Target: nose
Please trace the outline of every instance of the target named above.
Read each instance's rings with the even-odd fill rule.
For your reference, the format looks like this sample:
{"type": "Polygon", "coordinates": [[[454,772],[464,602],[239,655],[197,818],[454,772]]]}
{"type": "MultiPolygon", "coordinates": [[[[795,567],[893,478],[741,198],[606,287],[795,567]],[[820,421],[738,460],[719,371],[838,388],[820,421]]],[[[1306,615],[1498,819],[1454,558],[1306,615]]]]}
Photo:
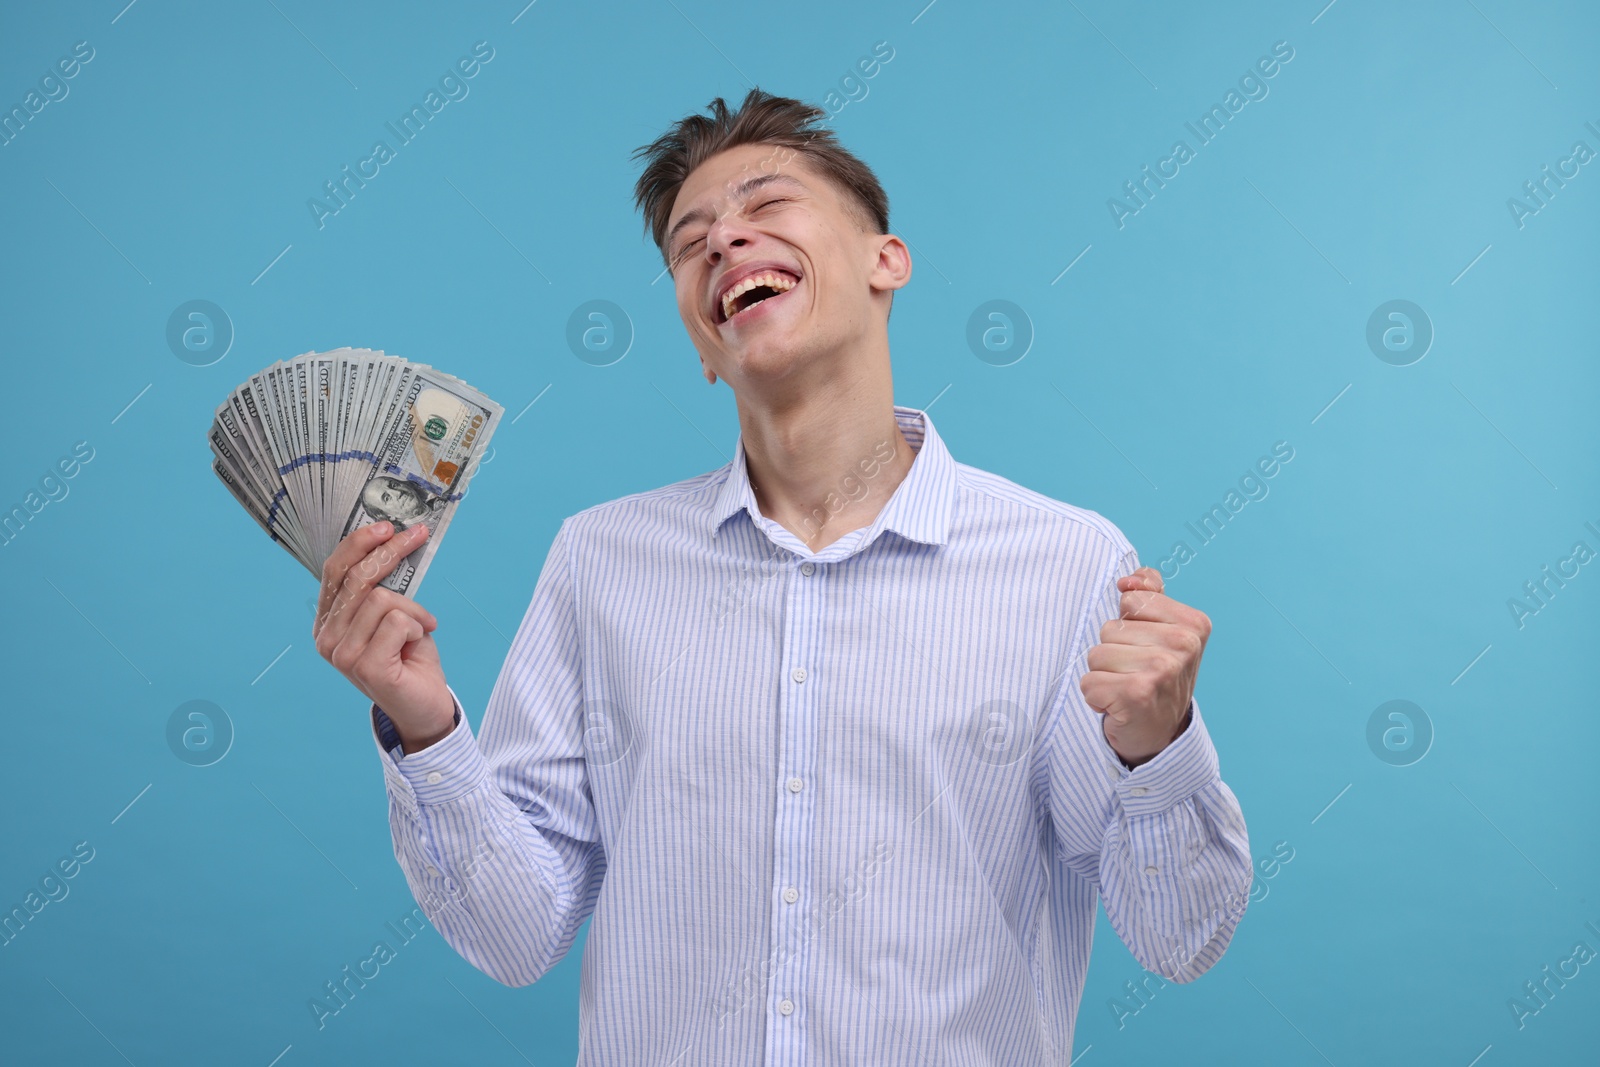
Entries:
{"type": "Polygon", "coordinates": [[[749,245],[754,240],[754,230],[740,212],[728,211],[714,221],[708,230],[706,240],[706,253],[710,264],[714,266],[731,250],[749,245]]]}

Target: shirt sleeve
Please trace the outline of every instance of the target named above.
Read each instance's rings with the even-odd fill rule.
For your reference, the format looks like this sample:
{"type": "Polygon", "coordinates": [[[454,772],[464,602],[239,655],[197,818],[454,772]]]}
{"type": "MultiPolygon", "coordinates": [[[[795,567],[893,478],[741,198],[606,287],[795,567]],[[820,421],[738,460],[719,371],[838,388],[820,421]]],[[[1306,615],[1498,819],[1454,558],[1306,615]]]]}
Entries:
{"type": "Polygon", "coordinates": [[[591,801],[582,744],[581,650],[564,523],[553,542],[528,607],[490,697],[479,742],[457,703],[453,731],[429,747],[405,755],[390,719],[375,703],[371,708],[375,743],[382,763],[395,856],[419,905],[447,942],[473,966],[508,986],[532,984],[563,958],[594,905],[606,864],[591,801]]]}
{"type": "Polygon", "coordinates": [[[1077,652],[1054,704],[1042,747],[1058,861],[1097,887],[1111,925],[1143,967],[1179,984],[1199,977],[1220,959],[1247,905],[1253,871],[1246,828],[1238,800],[1220,777],[1219,762],[1197,701],[1191,701],[1189,726],[1166,749],[1130,771],[1104,737],[1101,714],[1089,707],[1078,684],[1087,670],[1086,651],[1099,642],[1102,625],[1119,616],[1121,594],[1115,580],[1138,569],[1137,553],[1124,541],[1103,574],[1073,645],[1077,652]]]}

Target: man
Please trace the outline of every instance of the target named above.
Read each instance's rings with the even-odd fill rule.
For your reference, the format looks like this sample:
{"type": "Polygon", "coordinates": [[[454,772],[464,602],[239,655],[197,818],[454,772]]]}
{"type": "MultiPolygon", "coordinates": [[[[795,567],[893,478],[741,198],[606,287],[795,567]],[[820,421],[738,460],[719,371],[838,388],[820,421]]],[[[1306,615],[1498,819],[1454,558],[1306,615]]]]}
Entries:
{"type": "Polygon", "coordinates": [[[733,462],[714,472],[588,508],[562,522],[475,739],[440,669],[429,611],[374,584],[421,539],[375,525],[351,534],[328,562],[316,626],[318,651],[371,698],[397,858],[416,897],[447,942],[477,967],[510,986],[534,982],[560,960],[592,912],[580,979],[581,1064],[1063,1064],[1069,1061],[1098,900],[1139,962],[1179,983],[1195,979],[1220,958],[1244,909],[1252,876],[1245,826],[1191,694],[1210,625],[1204,614],[1170,599],[1111,521],[953,460],[924,412],[893,405],[887,324],[893,294],[912,277],[908,247],[888,232],[888,202],[871,171],[814,124],[822,110],[753,90],[732,114],[720,98],[646,148],[636,199],[673,275],[678,308],[708,381],[732,387],[742,430],[733,462]]]}

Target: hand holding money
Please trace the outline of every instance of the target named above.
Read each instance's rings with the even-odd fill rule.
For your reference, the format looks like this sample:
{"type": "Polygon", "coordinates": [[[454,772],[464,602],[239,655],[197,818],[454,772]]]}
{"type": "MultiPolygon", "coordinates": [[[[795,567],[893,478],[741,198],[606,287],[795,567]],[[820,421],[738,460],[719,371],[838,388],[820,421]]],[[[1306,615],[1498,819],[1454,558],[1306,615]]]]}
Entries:
{"type": "Polygon", "coordinates": [[[438,620],[420,604],[380,584],[400,561],[424,542],[428,527],[416,525],[395,534],[391,522],[370,523],[345,537],[326,562],[313,632],[317,652],[387,713],[408,753],[435,743],[453,730],[454,708],[432,634],[438,620]]]}
{"type": "Polygon", "coordinates": [[[259,526],[323,581],[313,633],[319,653],[389,715],[408,752],[439,740],[453,728],[454,710],[431,635],[438,621],[413,598],[504,409],[459,379],[422,364],[364,349],[345,348],[323,353],[311,352],[272,365],[240,385],[218,409],[210,434],[214,471],[259,526]]]}

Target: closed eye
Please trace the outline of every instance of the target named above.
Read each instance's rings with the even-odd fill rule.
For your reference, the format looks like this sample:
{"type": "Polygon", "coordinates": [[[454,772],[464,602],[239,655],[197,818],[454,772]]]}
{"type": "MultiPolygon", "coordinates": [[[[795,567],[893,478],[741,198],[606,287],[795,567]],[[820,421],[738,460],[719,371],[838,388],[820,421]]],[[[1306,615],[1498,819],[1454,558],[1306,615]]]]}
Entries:
{"type": "MultiPolygon", "coordinates": [[[[703,237],[692,240],[682,246],[673,260],[674,268],[698,245],[704,241],[703,237]]],[[[792,198],[776,197],[766,200],[755,206],[751,211],[761,211],[772,205],[790,202],[792,198]]]]}
{"type": "Polygon", "coordinates": [[[673,262],[675,267],[681,264],[695,246],[703,242],[704,238],[698,238],[689,242],[682,247],[673,262]]]}

